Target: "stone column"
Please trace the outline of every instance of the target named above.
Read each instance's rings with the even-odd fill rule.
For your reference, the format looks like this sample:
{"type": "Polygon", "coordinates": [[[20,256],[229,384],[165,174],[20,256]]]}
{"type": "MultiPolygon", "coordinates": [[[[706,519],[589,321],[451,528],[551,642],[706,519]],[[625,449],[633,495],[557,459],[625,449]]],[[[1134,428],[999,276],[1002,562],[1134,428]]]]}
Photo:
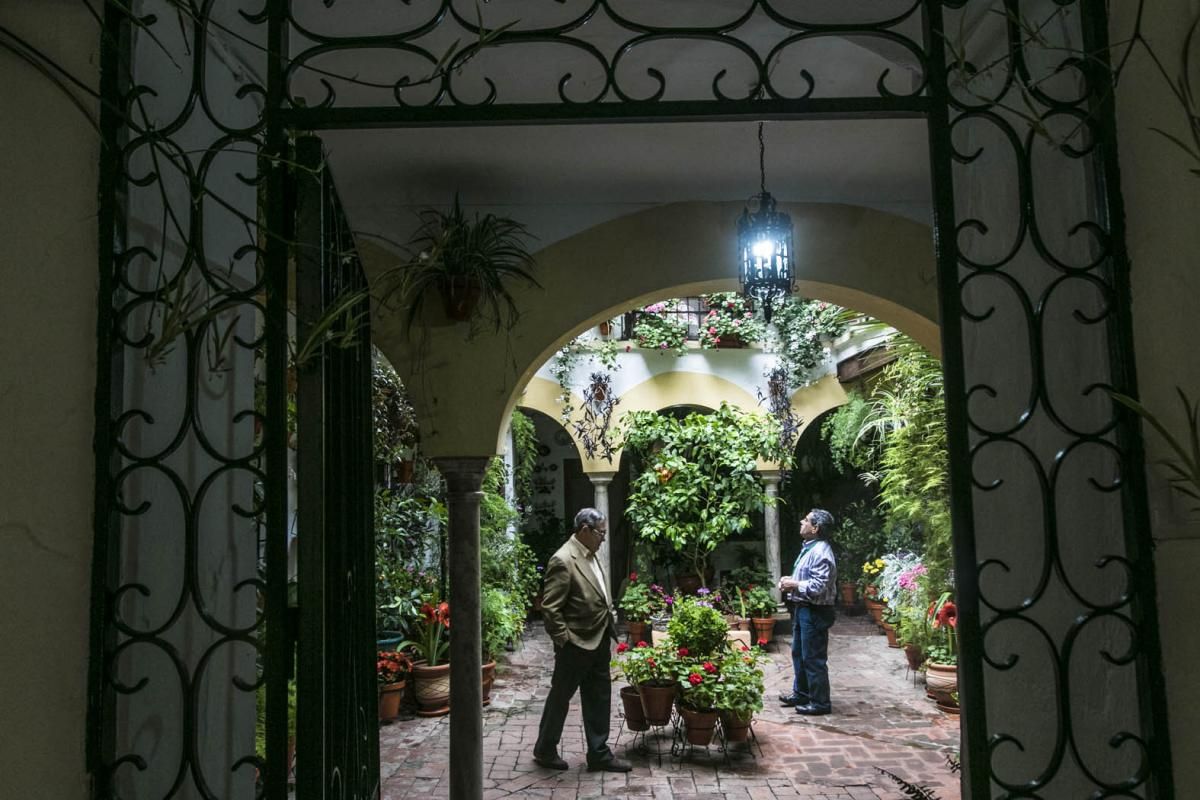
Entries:
{"type": "MultiPolygon", "coordinates": [[[[761,475],[765,485],[766,494],[773,501],[764,508],[765,552],[767,569],[773,579],[777,579],[781,574],[780,531],[780,517],[778,503],[779,489],[782,477],[780,471],[761,471],[761,475]]],[[[780,601],[780,591],[773,586],[771,592],[776,601],[780,601]]]]}
{"type": "MultiPolygon", "coordinates": [[[[593,485],[594,493],[593,507],[604,514],[606,518],[610,517],[609,507],[608,488],[616,472],[597,472],[587,474],[593,485]]],[[[611,519],[609,519],[609,536],[605,537],[597,554],[601,565],[609,581],[609,592],[612,593],[612,571],[610,537],[614,528],[611,519]]]]}
{"type": "Polygon", "coordinates": [[[433,459],[446,480],[449,523],[448,563],[451,606],[452,634],[450,642],[451,705],[450,718],[450,799],[455,800],[482,800],[483,760],[481,621],[480,603],[481,583],[479,509],[483,474],[489,459],[485,457],[433,459]]]}

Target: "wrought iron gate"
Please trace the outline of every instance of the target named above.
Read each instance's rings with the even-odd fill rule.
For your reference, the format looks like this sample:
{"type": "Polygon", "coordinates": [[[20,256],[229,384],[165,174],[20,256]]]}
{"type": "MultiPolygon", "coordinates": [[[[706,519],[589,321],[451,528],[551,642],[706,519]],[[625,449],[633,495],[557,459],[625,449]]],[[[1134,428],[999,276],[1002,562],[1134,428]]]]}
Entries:
{"type": "MultiPolygon", "coordinates": [[[[289,252],[296,252],[299,334],[359,280],[345,233],[317,147],[303,138],[292,153],[290,132],[355,127],[635,121],[925,117],[929,123],[963,647],[961,668],[967,796],[1172,796],[1139,439],[1132,421],[1116,412],[1101,390],[1135,388],[1104,9],[1101,0],[905,0],[832,4],[819,15],[790,0],[709,3],[523,2],[519,7],[545,18],[502,30],[504,3],[481,6],[481,18],[455,0],[376,5],[290,0],[215,5],[156,0],[131,17],[124,3],[107,2],[104,32],[105,160],[103,164],[100,355],[111,366],[98,385],[96,549],[90,760],[99,796],[250,796],[260,766],[267,798],[286,795],[288,430],[286,353],[289,252]],[[822,73],[804,48],[844,40],[905,66],[858,87],[822,73]],[[727,62],[705,73],[669,57],[692,46],[720,50],[727,62]],[[340,74],[338,58],[380,56],[387,80],[340,74]],[[265,686],[265,760],[255,755],[251,724],[257,686],[265,686]],[[1040,717],[1001,703],[1016,687],[1046,713],[1040,717]],[[289,172],[300,187],[300,227],[291,228],[289,172]]],[[[300,797],[370,795],[378,781],[367,675],[370,583],[365,394],[369,369],[365,333],[347,349],[322,343],[299,367],[301,532],[301,656],[300,797]]]]}

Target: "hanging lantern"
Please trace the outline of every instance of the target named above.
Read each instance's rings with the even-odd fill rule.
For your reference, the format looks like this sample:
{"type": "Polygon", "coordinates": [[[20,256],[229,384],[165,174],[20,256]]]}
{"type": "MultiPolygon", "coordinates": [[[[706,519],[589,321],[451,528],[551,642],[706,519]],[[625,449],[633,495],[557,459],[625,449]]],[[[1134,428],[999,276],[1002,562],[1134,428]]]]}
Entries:
{"type": "Polygon", "coordinates": [[[744,295],[762,307],[765,320],[770,321],[773,307],[792,294],[794,278],[793,257],[793,228],[790,216],[776,210],[776,201],[765,188],[765,148],[762,125],[760,121],[758,131],[760,151],[760,193],[751,198],[737,222],[739,262],[739,279],[744,295]]]}

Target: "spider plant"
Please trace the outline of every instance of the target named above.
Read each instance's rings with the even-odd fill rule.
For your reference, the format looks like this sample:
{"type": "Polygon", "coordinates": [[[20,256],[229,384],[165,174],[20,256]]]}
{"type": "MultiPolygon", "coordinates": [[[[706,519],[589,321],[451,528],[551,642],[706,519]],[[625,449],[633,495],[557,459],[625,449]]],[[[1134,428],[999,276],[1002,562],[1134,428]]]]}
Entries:
{"type": "Polygon", "coordinates": [[[395,298],[403,309],[407,331],[422,314],[427,299],[433,290],[441,294],[447,316],[456,320],[477,319],[490,323],[496,331],[512,328],[521,316],[510,290],[513,280],[541,288],[531,272],[535,262],[527,247],[527,241],[534,238],[524,225],[509,218],[490,214],[469,216],[464,212],[457,194],[449,211],[427,209],[419,213],[421,225],[407,244],[408,259],[385,274],[385,304],[395,298]]]}
{"type": "Polygon", "coordinates": [[[1200,501],[1200,402],[1193,403],[1180,387],[1176,387],[1188,424],[1188,434],[1186,439],[1174,436],[1154,413],[1132,398],[1117,392],[1109,392],[1114,400],[1132,410],[1158,432],[1178,457],[1178,461],[1163,460],[1163,464],[1172,473],[1169,482],[1172,488],[1191,499],[1200,501]]]}

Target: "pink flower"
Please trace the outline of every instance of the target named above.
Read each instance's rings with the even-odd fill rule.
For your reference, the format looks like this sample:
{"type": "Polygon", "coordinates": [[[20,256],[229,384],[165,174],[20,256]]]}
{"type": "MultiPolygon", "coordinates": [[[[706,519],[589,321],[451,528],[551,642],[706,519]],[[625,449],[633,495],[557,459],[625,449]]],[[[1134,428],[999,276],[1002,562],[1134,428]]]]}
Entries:
{"type": "Polygon", "coordinates": [[[688,678],[689,683],[694,686],[698,685],[704,681],[703,676],[697,673],[691,673],[688,678]]]}
{"type": "Polygon", "coordinates": [[[741,651],[745,652],[750,650],[749,646],[742,644],[741,647],[741,651]]]}
{"type": "Polygon", "coordinates": [[[667,344],[664,342],[665,343],[660,343],[660,349],[665,349],[667,348],[667,344]]]}
{"type": "Polygon", "coordinates": [[[717,312],[715,309],[708,311],[707,317],[711,317],[716,316],[717,312]]]}
{"type": "Polygon", "coordinates": [[[736,319],[734,320],[733,320],[731,324],[735,327],[739,327],[741,323],[741,321],[736,319]]]}
{"type": "Polygon", "coordinates": [[[714,335],[718,332],[717,331],[715,327],[710,327],[708,330],[709,333],[714,335]]]}
{"type": "Polygon", "coordinates": [[[769,641],[765,638],[759,638],[757,641],[757,645],[761,647],[766,647],[769,641]]]}
{"type": "Polygon", "coordinates": [[[743,317],[748,319],[752,317],[752,313],[750,312],[745,312],[743,317]]]}

